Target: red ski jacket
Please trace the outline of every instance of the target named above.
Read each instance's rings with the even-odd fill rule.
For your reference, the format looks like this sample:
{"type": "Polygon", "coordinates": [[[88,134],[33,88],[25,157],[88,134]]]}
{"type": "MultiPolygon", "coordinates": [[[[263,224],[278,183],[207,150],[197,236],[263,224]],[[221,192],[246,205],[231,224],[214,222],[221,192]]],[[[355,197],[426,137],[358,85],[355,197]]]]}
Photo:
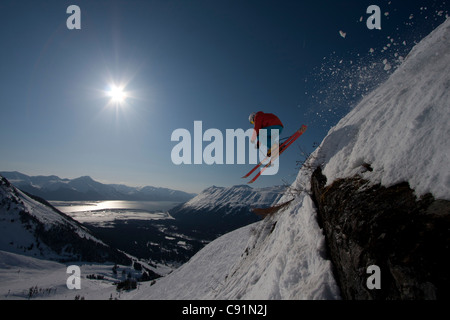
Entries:
{"type": "Polygon", "coordinates": [[[271,113],[265,113],[261,111],[260,111],[256,113],[254,123],[254,130],[252,138],[253,142],[259,134],[259,130],[263,128],[266,128],[272,126],[279,125],[283,127],[284,127],[280,119],[275,115],[271,113]]]}

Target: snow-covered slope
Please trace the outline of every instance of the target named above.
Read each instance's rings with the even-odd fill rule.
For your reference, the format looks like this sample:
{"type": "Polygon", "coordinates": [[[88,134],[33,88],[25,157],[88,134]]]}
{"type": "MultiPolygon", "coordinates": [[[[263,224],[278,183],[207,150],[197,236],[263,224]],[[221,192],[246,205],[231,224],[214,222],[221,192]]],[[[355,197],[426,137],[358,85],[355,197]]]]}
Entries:
{"type": "Polygon", "coordinates": [[[17,189],[4,178],[0,176],[0,250],[51,260],[66,261],[84,259],[90,261],[101,261],[118,259],[118,261],[125,261],[130,260],[126,255],[108,246],[92,235],[90,231],[76,221],[46,204],[44,200],[36,201],[17,189]]]}
{"type": "Polygon", "coordinates": [[[143,283],[139,292],[132,293],[129,298],[136,299],[335,299],[339,298],[339,291],[332,274],[330,261],[325,258],[325,249],[323,235],[317,224],[312,202],[309,196],[303,195],[293,201],[288,209],[274,216],[236,230],[224,235],[206,246],[187,263],[166,277],[159,280],[152,286],[143,283]]]}
{"type": "MultiPolygon", "coordinates": [[[[419,196],[429,191],[437,198],[450,199],[449,139],[450,35],[450,18],[444,23],[418,44],[391,77],[363,100],[336,127],[332,128],[320,147],[300,171],[291,188],[299,192],[293,201],[279,212],[261,221],[229,233],[212,242],[199,252],[186,264],[168,276],[159,280],[154,286],[142,286],[139,292],[132,293],[129,298],[178,299],[209,299],[216,298],[239,299],[336,299],[341,295],[332,274],[330,261],[326,258],[324,237],[316,219],[316,211],[309,193],[312,168],[321,164],[330,184],[339,177],[350,177],[358,174],[374,183],[380,183],[386,186],[406,180],[419,196]]],[[[279,203],[292,199],[292,193],[286,193],[279,203]]]]}
{"type": "MultiPolygon", "coordinates": [[[[119,265],[112,263],[71,262],[68,264],[26,256],[21,254],[17,254],[0,250],[0,300],[24,300],[37,299],[72,300],[76,299],[97,300],[120,299],[122,291],[119,292],[115,284],[128,278],[129,275],[136,278],[140,278],[145,270],[137,270],[131,266],[119,265]],[[67,271],[68,265],[77,265],[80,269],[80,289],[72,290],[67,287],[67,280],[70,275],[67,271]],[[112,271],[116,268],[116,272],[112,271]]],[[[145,263],[140,262],[148,272],[154,268],[145,263]]],[[[162,266],[157,271],[170,272],[170,269],[162,266]]]]}
{"type": "Polygon", "coordinates": [[[233,209],[238,209],[242,207],[262,207],[270,205],[277,201],[281,197],[281,193],[285,190],[285,187],[280,186],[261,188],[256,189],[246,185],[236,185],[238,186],[226,187],[222,187],[212,186],[204,190],[198,195],[181,206],[180,209],[185,211],[189,210],[202,211],[214,210],[216,211],[226,207],[229,213],[233,213],[233,209]]]}
{"type": "Polygon", "coordinates": [[[329,132],[316,154],[316,161],[324,166],[323,172],[330,183],[339,178],[361,174],[364,178],[387,187],[406,180],[419,196],[429,192],[437,198],[450,200],[450,173],[449,169],[450,157],[450,22],[448,18],[444,23],[414,47],[398,70],[381,86],[363,99],[358,105],[329,132]],[[370,164],[373,171],[360,172],[364,163],[370,164]]]}
{"type": "Polygon", "coordinates": [[[136,278],[141,278],[146,274],[149,280],[172,270],[168,267],[147,262],[143,262],[133,257],[107,245],[93,235],[86,227],[50,206],[45,200],[32,198],[16,188],[6,179],[0,176],[0,299],[73,299],[77,296],[81,296],[87,299],[106,299],[120,296],[114,284],[125,280],[129,274],[136,278]],[[68,264],[80,266],[82,282],[81,290],[69,290],[65,284],[68,277],[66,268],[68,264]],[[120,269],[123,273],[113,272],[112,267],[116,264],[121,264],[120,269]],[[90,275],[102,276],[101,280],[90,278],[90,275]]]}

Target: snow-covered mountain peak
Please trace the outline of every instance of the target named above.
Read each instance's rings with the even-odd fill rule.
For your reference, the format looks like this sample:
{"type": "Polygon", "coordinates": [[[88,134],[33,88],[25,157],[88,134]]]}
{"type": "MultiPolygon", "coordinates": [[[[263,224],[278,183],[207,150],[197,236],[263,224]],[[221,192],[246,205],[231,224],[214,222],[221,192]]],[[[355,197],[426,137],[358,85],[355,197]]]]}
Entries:
{"type": "Polygon", "coordinates": [[[213,185],[211,186],[206,188],[201,192],[204,193],[224,192],[236,191],[239,190],[248,191],[253,190],[253,188],[247,185],[235,185],[228,187],[224,187],[213,185]]]}
{"type": "Polygon", "coordinates": [[[79,177],[74,179],[71,181],[75,181],[90,182],[96,182],[89,176],[81,176],[79,177]]]}
{"type": "Polygon", "coordinates": [[[250,206],[254,207],[263,206],[268,206],[278,199],[285,190],[285,186],[279,186],[264,188],[255,188],[245,185],[237,185],[229,187],[222,187],[212,186],[205,189],[198,195],[183,205],[183,207],[188,208],[203,209],[223,207],[228,207],[233,208],[237,207],[250,206]]]}

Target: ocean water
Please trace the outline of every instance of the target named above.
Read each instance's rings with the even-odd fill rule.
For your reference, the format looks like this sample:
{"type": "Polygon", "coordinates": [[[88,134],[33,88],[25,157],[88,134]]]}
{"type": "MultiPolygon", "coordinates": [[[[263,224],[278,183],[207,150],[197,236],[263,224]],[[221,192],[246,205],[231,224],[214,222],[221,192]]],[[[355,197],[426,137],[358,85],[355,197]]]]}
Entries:
{"type": "Polygon", "coordinates": [[[119,220],[149,220],[174,219],[169,215],[168,210],[179,204],[179,202],[167,201],[51,201],[50,203],[59,210],[76,220],[82,223],[100,224],[104,225],[119,220]]]}

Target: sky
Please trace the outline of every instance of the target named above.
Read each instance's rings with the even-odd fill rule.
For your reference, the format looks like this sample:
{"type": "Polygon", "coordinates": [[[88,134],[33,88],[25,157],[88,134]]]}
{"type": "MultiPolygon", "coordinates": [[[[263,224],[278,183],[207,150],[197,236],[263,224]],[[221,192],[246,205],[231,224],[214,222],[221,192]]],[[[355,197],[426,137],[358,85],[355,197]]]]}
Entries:
{"type": "Polygon", "coordinates": [[[0,4],[0,171],[18,171],[30,175],[56,175],[66,179],[88,175],[102,183],[121,183],[133,186],[153,185],[197,193],[211,185],[228,186],[246,183],[241,177],[252,168],[252,164],[173,164],[170,152],[179,143],[170,139],[176,129],[187,129],[194,137],[194,121],[202,121],[203,131],[212,128],[224,133],[226,129],[249,129],[248,115],[252,112],[261,111],[275,113],[284,123],[283,139],[305,124],[308,130],[281,156],[277,175],[260,177],[253,186],[260,187],[292,183],[305,156],[314,150],[328,132],[360,99],[392,73],[405,57],[414,44],[446,19],[450,6],[444,1],[271,1],[235,0],[225,1],[181,0],[139,1],[53,0],[16,1],[2,0],[0,4]],[[365,12],[369,5],[379,5],[381,30],[369,29],[365,21],[373,14],[365,12]],[[66,22],[74,14],[66,10],[71,4],[80,7],[80,29],[69,29],[66,22]],[[122,87],[126,97],[122,102],[113,101],[110,94],[112,86],[122,87]]]}

